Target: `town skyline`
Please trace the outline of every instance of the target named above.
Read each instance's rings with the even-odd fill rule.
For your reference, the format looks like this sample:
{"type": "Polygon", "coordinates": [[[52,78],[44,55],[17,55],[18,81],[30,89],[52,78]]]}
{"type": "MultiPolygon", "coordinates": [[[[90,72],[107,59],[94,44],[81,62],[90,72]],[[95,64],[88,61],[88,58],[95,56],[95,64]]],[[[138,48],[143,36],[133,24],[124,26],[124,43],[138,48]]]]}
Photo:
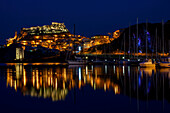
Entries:
{"type": "MultiPolygon", "coordinates": [[[[131,24],[129,21],[129,24],[123,28],[121,28],[115,29],[111,31],[111,30],[107,32],[103,33],[105,32],[100,32],[99,34],[99,32],[95,34],[96,33],[90,33],[92,34],[88,36],[86,35],[81,34],[77,32],[77,27],[76,25],[75,35],[80,35],[85,37],[90,38],[97,35],[101,35],[105,36],[103,35],[107,36],[111,36],[110,38],[114,37],[109,34],[116,32],[115,31],[122,29],[125,29],[129,27],[129,26],[133,26],[137,25],[137,23],[131,24]]],[[[6,44],[8,39],[11,38],[13,38],[14,37],[16,32],[19,33],[20,33],[20,30],[21,32],[23,28],[39,27],[46,25],[50,25],[48,24],[44,24],[40,25],[27,26],[23,26],[17,30],[14,31],[10,37],[6,37],[4,38],[0,37],[1,39],[0,38],[1,42],[0,40],[0,45],[4,45],[6,44]]],[[[69,28],[66,24],[66,28],[68,29],[69,33],[74,34],[74,25],[76,24],[73,24],[71,29],[69,29],[69,28]]],[[[157,24],[153,22],[148,21],[148,19],[144,20],[146,21],[139,22],[138,20],[138,24],[143,24],[147,22],[148,23],[157,24]]],[[[170,19],[166,21],[162,19],[162,20],[156,23],[161,23],[163,22],[165,23],[169,21],[170,19]]],[[[57,23],[61,23],[65,24],[65,22],[51,21],[51,23],[55,22],[57,23]]],[[[138,18],[137,16],[136,21],[138,18]]]]}
{"type": "Polygon", "coordinates": [[[1,44],[6,42],[4,40],[13,36],[15,31],[19,32],[20,28],[48,24],[53,21],[64,22],[70,31],[73,32],[73,25],[76,24],[76,32],[87,37],[90,37],[97,34],[103,34],[114,31],[114,30],[122,28],[126,28],[131,23],[132,25],[136,23],[136,18],[139,17],[139,23],[144,23],[148,18],[148,22],[157,23],[161,22],[163,18],[165,22],[170,18],[168,14],[169,8],[169,0],[160,1],[162,0],[149,0],[138,1],[132,0],[128,1],[124,0],[118,1],[113,1],[109,0],[105,1],[91,1],[87,0],[86,2],[80,2],[76,0],[71,2],[66,0],[65,2],[61,1],[51,1],[47,2],[44,0],[39,0],[34,1],[32,0],[19,2],[21,1],[4,0],[1,2],[1,6],[0,15],[1,15],[0,22],[1,22],[0,31],[1,44]]]}

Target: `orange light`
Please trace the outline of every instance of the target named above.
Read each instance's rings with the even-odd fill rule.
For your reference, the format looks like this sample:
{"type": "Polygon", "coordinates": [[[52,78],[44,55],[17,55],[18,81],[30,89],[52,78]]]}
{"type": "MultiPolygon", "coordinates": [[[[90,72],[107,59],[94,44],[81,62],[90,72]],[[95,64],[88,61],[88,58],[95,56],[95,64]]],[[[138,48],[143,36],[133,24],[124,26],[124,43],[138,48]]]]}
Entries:
{"type": "Polygon", "coordinates": [[[37,39],[39,39],[39,36],[34,37],[37,39]]]}

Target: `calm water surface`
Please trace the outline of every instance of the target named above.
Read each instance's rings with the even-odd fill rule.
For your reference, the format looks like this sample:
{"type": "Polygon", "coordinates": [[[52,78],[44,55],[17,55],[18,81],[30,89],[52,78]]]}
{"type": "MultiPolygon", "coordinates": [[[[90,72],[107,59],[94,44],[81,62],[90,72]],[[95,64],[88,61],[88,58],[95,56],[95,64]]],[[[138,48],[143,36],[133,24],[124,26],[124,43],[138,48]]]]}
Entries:
{"type": "Polygon", "coordinates": [[[137,113],[149,112],[158,113],[170,113],[170,69],[166,68],[161,69],[151,68],[145,68],[125,66],[106,65],[72,66],[57,66],[45,64],[46,65],[40,64],[29,65],[21,64],[17,64],[13,65],[0,65],[0,113],[9,113],[13,112],[22,113],[35,113],[37,112],[42,113],[57,112],[61,113],[70,112],[78,113],[97,112],[106,113],[115,112],[124,113],[122,112],[137,113]]]}

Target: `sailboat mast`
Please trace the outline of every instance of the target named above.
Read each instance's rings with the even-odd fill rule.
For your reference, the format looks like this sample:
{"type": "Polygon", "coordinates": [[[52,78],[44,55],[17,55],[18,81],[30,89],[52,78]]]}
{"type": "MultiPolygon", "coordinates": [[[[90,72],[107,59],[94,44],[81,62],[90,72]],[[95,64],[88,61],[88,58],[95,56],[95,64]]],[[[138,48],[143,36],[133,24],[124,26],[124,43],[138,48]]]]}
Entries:
{"type": "Polygon", "coordinates": [[[138,58],[138,16],[137,19],[137,43],[136,41],[137,47],[136,45],[137,53],[137,60],[138,58]]]}
{"type": "MultiPolygon", "coordinates": [[[[75,23],[74,26],[74,38],[76,38],[75,33],[75,23]]],[[[73,46],[73,50],[75,50],[74,45],[73,46]]]]}
{"type": "Polygon", "coordinates": [[[135,57],[135,49],[136,51],[135,46],[136,46],[135,43],[135,36],[133,41],[134,41],[133,45],[134,43],[134,59],[135,57]]]}
{"type": "Polygon", "coordinates": [[[162,19],[162,38],[163,46],[162,44],[163,48],[163,58],[164,56],[164,21],[162,19]]]}
{"type": "Polygon", "coordinates": [[[126,54],[125,49],[125,32],[124,35],[124,60],[125,58],[125,52],[126,54]]]}
{"type": "Polygon", "coordinates": [[[148,38],[147,40],[148,36],[147,38],[147,31],[148,33],[147,28],[147,19],[146,21],[146,60],[147,58],[147,42],[148,38]]]}
{"type": "Polygon", "coordinates": [[[156,60],[157,58],[157,27],[156,29],[156,60]]]}
{"type": "Polygon", "coordinates": [[[130,38],[130,22],[129,25],[129,59],[130,57],[130,52],[131,54],[130,47],[131,43],[130,38]]]}

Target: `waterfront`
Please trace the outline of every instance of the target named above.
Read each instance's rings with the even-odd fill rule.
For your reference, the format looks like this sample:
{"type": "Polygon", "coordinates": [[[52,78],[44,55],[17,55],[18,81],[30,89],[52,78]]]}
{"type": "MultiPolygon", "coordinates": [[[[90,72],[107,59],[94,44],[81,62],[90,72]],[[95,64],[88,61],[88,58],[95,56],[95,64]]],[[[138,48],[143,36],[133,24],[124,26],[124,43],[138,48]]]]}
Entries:
{"type": "Polygon", "coordinates": [[[158,112],[156,113],[165,112],[170,112],[170,99],[169,95],[170,93],[170,68],[141,68],[137,66],[132,67],[128,66],[104,65],[87,65],[77,66],[73,65],[65,66],[57,66],[53,64],[28,65],[24,65],[20,63],[13,65],[4,65],[0,67],[0,87],[1,93],[0,100],[1,110],[4,112],[71,112],[132,112],[130,113],[139,112],[158,112]]]}

